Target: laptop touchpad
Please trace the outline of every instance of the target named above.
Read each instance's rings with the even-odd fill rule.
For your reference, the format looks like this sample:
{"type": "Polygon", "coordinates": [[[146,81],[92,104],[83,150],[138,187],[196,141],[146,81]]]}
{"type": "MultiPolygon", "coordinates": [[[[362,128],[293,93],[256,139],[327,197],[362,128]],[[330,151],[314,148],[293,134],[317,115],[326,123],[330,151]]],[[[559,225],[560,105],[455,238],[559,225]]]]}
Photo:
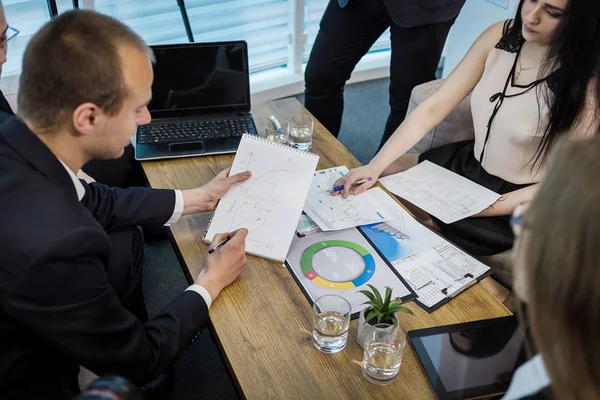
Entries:
{"type": "Polygon", "coordinates": [[[173,143],[169,144],[169,153],[172,155],[182,155],[198,153],[204,153],[204,143],[201,141],[194,141],[192,142],[183,142],[173,143]]]}

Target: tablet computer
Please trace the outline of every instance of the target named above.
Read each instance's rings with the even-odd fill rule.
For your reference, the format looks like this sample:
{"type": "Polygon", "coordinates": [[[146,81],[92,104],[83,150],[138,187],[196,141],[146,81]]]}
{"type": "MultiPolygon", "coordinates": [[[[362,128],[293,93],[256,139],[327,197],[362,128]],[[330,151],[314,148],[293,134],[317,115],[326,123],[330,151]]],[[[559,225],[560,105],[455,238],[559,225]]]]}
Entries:
{"type": "Polygon", "coordinates": [[[438,400],[471,399],[502,394],[506,392],[516,369],[526,361],[525,344],[525,337],[515,316],[409,331],[408,336],[426,373],[429,381],[436,395],[438,400]]]}

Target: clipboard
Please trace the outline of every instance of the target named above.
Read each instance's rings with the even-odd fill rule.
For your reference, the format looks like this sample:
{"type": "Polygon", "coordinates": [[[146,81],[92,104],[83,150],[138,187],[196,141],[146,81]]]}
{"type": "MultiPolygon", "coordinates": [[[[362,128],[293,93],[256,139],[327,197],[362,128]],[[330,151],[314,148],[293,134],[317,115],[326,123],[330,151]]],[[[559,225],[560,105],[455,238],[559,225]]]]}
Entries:
{"type": "MultiPolygon", "coordinates": [[[[463,278],[473,278],[469,282],[459,288],[455,291],[449,294],[447,288],[441,290],[442,295],[446,297],[431,307],[419,300],[418,295],[414,302],[430,314],[449,302],[463,292],[478,283],[483,279],[491,275],[491,268],[477,260],[478,259],[460,247],[450,242],[438,232],[432,229],[414,217],[417,222],[444,240],[449,245],[485,266],[488,270],[476,277],[469,273],[465,274],[463,278]]],[[[393,266],[392,267],[392,268],[396,274],[401,275],[393,266]]],[[[359,229],[362,233],[362,228],[360,226],[359,229]]],[[[371,242],[368,237],[366,238],[371,242]]],[[[366,234],[362,234],[366,237],[366,234]]],[[[373,244],[374,247],[377,247],[373,244]]]]}
{"type": "MultiPolygon", "coordinates": [[[[437,303],[432,307],[430,307],[418,300],[418,298],[413,301],[423,309],[429,313],[432,313],[441,307],[449,302],[457,296],[469,288],[480,282],[484,278],[491,274],[491,269],[487,272],[477,278],[474,279],[467,284],[462,287],[457,291],[450,295],[446,295],[445,299],[437,303]]],[[[441,291],[445,294],[446,288],[441,291]]]]}

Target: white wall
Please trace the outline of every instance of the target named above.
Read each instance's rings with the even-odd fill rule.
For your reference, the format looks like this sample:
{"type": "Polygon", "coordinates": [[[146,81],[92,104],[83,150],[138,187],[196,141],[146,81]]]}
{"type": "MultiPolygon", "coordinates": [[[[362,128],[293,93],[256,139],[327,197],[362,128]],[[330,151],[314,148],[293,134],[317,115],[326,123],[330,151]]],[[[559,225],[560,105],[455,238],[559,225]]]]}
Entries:
{"type": "Polygon", "coordinates": [[[449,34],[444,51],[446,57],[444,65],[443,77],[446,78],[467,52],[470,47],[480,34],[492,24],[501,20],[513,18],[519,0],[467,0],[452,28],[449,34]],[[505,9],[502,5],[506,5],[505,9]]]}

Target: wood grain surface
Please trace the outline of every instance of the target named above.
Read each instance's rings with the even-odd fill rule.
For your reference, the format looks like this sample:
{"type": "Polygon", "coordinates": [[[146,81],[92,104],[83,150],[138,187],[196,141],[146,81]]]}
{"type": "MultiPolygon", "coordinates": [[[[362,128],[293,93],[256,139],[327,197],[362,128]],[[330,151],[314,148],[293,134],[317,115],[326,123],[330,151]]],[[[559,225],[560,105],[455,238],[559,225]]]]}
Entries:
{"type": "MultiPolygon", "coordinates": [[[[210,312],[211,325],[221,351],[241,395],[249,399],[431,399],[434,395],[414,351],[407,345],[398,379],[386,388],[370,384],[361,374],[362,348],[356,344],[357,320],[352,321],[347,349],[335,355],[323,354],[314,348],[311,340],[312,320],[312,308],[287,269],[278,263],[250,256],[245,270],[237,281],[224,290],[212,306],[210,312]]],[[[469,289],[430,315],[413,303],[407,303],[415,315],[399,314],[401,327],[406,330],[458,323],[510,315],[509,311],[478,284],[469,289]]],[[[221,155],[159,161],[142,162],[143,168],[152,187],[186,189],[203,185],[232,163],[233,155],[221,155]]],[[[188,278],[198,275],[208,248],[202,241],[211,213],[183,217],[171,227],[174,244],[179,253],[188,278]]],[[[361,165],[321,124],[315,121],[313,151],[320,155],[319,169],[343,165],[351,168],[361,165]]],[[[293,114],[308,113],[301,104],[293,98],[256,105],[252,111],[258,128],[262,132],[269,115],[275,115],[282,123],[293,114]]]]}

